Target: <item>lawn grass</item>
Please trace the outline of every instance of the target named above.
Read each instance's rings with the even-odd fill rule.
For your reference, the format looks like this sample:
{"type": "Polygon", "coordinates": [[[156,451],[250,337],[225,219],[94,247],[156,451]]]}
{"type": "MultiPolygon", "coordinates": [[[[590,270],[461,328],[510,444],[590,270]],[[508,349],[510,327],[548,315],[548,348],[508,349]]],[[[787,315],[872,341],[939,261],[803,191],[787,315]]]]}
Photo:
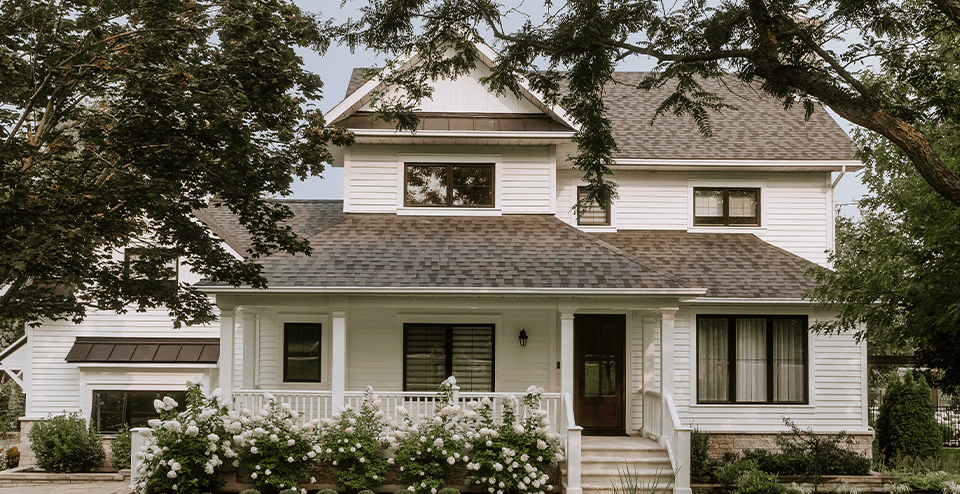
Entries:
{"type": "Polygon", "coordinates": [[[943,466],[946,472],[960,474],[960,448],[943,448],[943,466]]]}

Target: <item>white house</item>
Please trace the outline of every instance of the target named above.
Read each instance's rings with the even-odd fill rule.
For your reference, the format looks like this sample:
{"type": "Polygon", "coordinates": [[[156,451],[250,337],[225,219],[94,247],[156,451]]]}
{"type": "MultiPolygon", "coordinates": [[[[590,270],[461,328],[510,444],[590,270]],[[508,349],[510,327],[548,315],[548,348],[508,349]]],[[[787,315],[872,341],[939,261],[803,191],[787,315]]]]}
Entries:
{"type": "MultiPolygon", "coordinates": [[[[527,90],[521,97],[491,94],[479,82],[485,67],[455,81],[438,81],[432,99],[422,102],[420,130],[412,134],[369,119],[370,99],[380,83],[355,72],[346,98],[325,117],[355,132],[357,141],[335,163],[345,169],[344,201],[285,200],[297,215],[291,225],[314,246],[313,256],[276,255],[262,260],[269,290],[198,283],[217,301],[220,327],[173,330],[163,314],[95,315],[81,325],[48,324],[29,330],[24,350],[34,359],[22,376],[28,396],[26,421],[69,409],[100,420],[122,401],[124,411],[154,392],[180,390],[188,377],[213,380],[239,403],[251,407],[268,391],[313,416],[327,415],[371,386],[387,401],[427,403],[441,379],[456,375],[462,398],[523,392],[530,384],[544,387],[554,425],[567,438],[570,492],[601,483],[605,466],[595,462],[584,434],[645,436],[657,440],[656,448],[635,448],[621,440],[622,456],[663,453],[679,470],[674,491],[689,492],[688,445],[691,426],[711,433],[717,448],[732,450],[769,445],[786,417],[821,434],[846,430],[852,446],[869,454],[872,435],[867,419],[866,347],[847,335],[825,336],[808,332],[810,324],[835,314],[802,298],[814,284],[804,273],[809,265],[823,264],[834,240],[832,173],[859,169],[849,138],[822,109],[805,121],[802,110],[783,111],[782,104],[732,80],[718,89],[740,109],[711,117],[716,137],[702,138],[691,120],[662,116],[653,127],[648,121],[665,94],[632,89],[643,75],[622,72],[607,90],[619,152],[614,170],[620,193],[608,212],[596,208],[578,220],[570,211],[584,183],[567,158],[577,150],[570,140],[577,124],[527,90]]],[[[249,241],[230,213],[215,204],[196,215],[236,252],[242,256],[249,241]]]]}

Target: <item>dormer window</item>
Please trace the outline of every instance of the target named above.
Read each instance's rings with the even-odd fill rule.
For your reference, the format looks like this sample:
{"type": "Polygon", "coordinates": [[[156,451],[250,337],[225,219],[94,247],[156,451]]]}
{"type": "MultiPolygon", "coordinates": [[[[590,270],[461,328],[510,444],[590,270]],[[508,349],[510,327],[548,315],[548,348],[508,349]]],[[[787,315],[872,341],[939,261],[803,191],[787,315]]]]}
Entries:
{"type": "Polygon", "coordinates": [[[694,226],[760,226],[760,189],[756,188],[694,188],[694,226]]]}
{"type": "MultiPolygon", "coordinates": [[[[610,207],[608,206],[606,210],[602,209],[599,204],[594,201],[586,208],[578,219],[578,225],[583,226],[609,226],[611,223],[610,207]]],[[[578,187],[578,201],[584,200],[588,193],[587,187],[578,187]]]]}
{"type": "Polygon", "coordinates": [[[461,207],[490,208],[494,207],[494,189],[495,169],[493,164],[405,164],[405,175],[404,207],[461,207]]]}

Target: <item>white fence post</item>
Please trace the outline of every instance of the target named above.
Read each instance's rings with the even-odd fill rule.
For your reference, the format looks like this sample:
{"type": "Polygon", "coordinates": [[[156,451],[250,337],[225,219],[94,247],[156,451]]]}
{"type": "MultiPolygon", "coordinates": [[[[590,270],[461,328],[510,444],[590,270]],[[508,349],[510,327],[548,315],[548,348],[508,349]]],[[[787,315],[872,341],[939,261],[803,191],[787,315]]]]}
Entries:
{"type": "Polygon", "coordinates": [[[145,443],[145,437],[141,434],[145,431],[150,431],[150,428],[140,427],[131,429],[131,466],[131,488],[135,487],[137,476],[137,471],[140,461],[137,455],[145,443]]]}

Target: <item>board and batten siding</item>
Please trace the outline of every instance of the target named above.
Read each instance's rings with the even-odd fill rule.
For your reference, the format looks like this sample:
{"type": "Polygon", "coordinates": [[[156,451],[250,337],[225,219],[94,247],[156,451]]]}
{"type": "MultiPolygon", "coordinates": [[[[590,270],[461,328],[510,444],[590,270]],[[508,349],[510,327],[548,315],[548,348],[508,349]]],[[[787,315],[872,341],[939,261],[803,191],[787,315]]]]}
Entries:
{"type": "MultiPolygon", "coordinates": [[[[431,96],[422,100],[419,105],[419,111],[431,113],[501,113],[524,114],[543,114],[541,110],[524,98],[517,98],[512,92],[508,91],[500,95],[493,93],[480,82],[480,78],[491,74],[491,70],[482,63],[467,74],[455,80],[443,79],[434,82],[431,96]]],[[[392,87],[385,91],[387,98],[399,96],[404,90],[392,87]]],[[[373,107],[369,103],[361,107],[361,111],[374,111],[373,107]]]]}
{"type": "MultiPolygon", "coordinates": [[[[32,349],[33,362],[25,385],[28,389],[27,417],[37,417],[80,410],[82,402],[89,401],[89,397],[81,396],[81,370],[78,365],[65,360],[77,336],[100,337],[219,337],[219,325],[196,326],[174,329],[166,310],[149,310],[143,313],[118,314],[102,311],[91,311],[80,325],[67,321],[49,321],[35,328],[28,328],[28,342],[32,349]]],[[[169,385],[170,389],[183,389],[188,379],[201,376],[203,372],[170,372],[157,367],[133,365],[106,373],[127,385],[126,389],[135,389],[136,377],[153,372],[153,378],[143,380],[144,386],[169,385]],[[127,371],[133,371],[134,378],[121,377],[127,371]]]]}
{"type": "MultiPolygon", "coordinates": [[[[456,163],[460,162],[497,163],[495,188],[496,206],[493,210],[506,214],[551,214],[554,173],[553,153],[550,146],[393,146],[356,144],[345,159],[345,192],[344,211],[352,213],[393,213],[403,209],[403,167],[405,162],[456,163]]],[[[443,214],[465,214],[464,210],[443,208],[443,214]]],[[[418,208],[437,210],[441,208],[418,208]]],[[[485,208],[471,208],[472,211],[485,208]]]]}
{"type": "MultiPolygon", "coordinates": [[[[621,230],[684,230],[692,232],[722,232],[753,233],[762,240],[814,262],[825,265],[827,261],[825,250],[832,248],[832,217],[829,172],[705,172],[629,171],[621,170],[615,172],[613,179],[619,185],[617,198],[612,207],[612,227],[621,230]],[[748,227],[693,227],[693,187],[757,187],[761,189],[761,227],[748,227]]],[[[571,209],[576,199],[577,186],[583,184],[579,171],[564,169],[557,172],[557,217],[573,226],[577,224],[571,209]]],[[[584,227],[588,232],[592,227],[584,227]]]]}
{"type": "Polygon", "coordinates": [[[808,379],[809,401],[807,405],[697,405],[696,400],[696,366],[695,323],[697,313],[704,313],[808,315],[810,325],[818,316],[807,309],[785,309],[761,311],[741,309],[737,313],[730,308],[721,309],[697,307],[683,309],[677,313],[675,346],[676,354],[675,398],[679,414],[684,422],[693,424],[703,431],[756,432],[775,433],[785,430],[784,417],[789,418],[801,427],[825,433],[843,430],[851,433],[867,431],[868,425],[864,422],[863,401],[866,397],[863,390],[863,383],[867,376],[863,375],[863,350],[851,334],[833,335],[809,334],[808,339],[808,379]]]}

